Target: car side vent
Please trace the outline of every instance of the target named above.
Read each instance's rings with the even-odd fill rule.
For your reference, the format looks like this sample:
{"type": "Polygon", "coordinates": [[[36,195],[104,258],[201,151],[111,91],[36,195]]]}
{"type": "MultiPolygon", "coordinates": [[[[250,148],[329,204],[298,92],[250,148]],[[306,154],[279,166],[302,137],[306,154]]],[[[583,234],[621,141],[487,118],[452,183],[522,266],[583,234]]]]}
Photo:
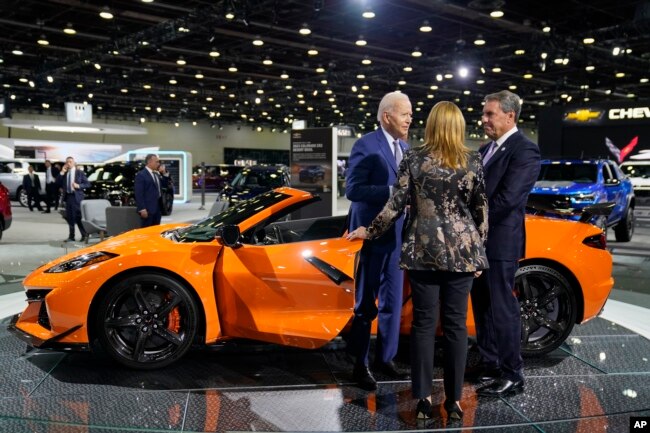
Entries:
{"type": "Polygon", "coordinates": [[[51,290],[49,289],[31,289],[26,292],[26,296],[28,301],[36,301],[43,300],[46,296],[51,290]]]}
{"type": "Polygon", "coordinates": [[[38,323],[45,328],[51,330],[51,326],[45,302],[42,302],[39,311],[38,319],[38,323]]]}
{"type": "Polygon", "coordinates": [[[604,232],[602,233],[585,238],[582,243],[590,247],[606,250],[607,246],[606,234],[604,232]]]}

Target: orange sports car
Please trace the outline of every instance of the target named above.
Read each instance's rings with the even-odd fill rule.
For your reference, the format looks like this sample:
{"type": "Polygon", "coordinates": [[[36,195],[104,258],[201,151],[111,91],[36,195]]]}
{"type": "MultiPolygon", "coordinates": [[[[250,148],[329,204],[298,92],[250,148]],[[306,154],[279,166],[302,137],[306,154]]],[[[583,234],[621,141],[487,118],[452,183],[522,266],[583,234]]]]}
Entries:
{"type": "MultiPolygon", "coordinates": [[[[279,188],[238,204],[195,224],[171,224],[135,230],[71,253],[38,268],[24,279],[28,307],[13,319],[11,329],[35,347],[61,349],[89,349],[97,344],[116,361],[131,368],[150,369],[166,366],[182,357],[194,343],[210,345],[229,339],[244,338],[303,348],[319,348],[343,333],[353,317],[355,264],[362,242],[345,240],[345,217],[304,218],[318,196],[292,188],[279,188]]],[[[521,305],[523,350],[529,354],[540,354],[555,349],[567,338],[574,324],[594,318],[602,308],[613,285],[611,254],[607,251],[603,232],[591,224],[527,215],[527,253],[517,274],[517,290],[521,305]]],[[[402,331],[409,333],[411,307],[409,294],[405,292],[402,331]]],[[[468,320],[470,334],[475,330],[471,313],[468,320]]]]}

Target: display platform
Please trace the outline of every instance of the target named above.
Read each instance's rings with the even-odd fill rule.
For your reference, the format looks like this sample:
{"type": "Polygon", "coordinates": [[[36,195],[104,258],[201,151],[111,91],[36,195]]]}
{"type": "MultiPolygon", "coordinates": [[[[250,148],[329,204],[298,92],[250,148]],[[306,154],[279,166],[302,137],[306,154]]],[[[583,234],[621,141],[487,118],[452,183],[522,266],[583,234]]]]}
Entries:
{"type": "MultiPolygon", "coordinates": [[[[477,397],[475,385],[465,384],[461,404],[466,414],[461,422],[448,424],[442,405],[442,370],[436,367],[434,388],[435,418],[423,422],[415,419],[415,402],[411,397],[409,381],[390,381],[378,374],[379,385],[376,392],[365,392],[351,382],[351,364],[340,341],[320,350],[305,351],[247,342],[231,343],[217,350],[194,350],[180,362],[163,370],[143,372],[125,369],[90,353],[61,353],[31,349],[7,331],[8,319],[0,326],[0,432],[150,432],[173,431],[193,432],[214,431],[402,431],[428,430],[498,432],[627,432],[630,416],[650,416],[650,341],[627,329],[600,318],[575,328],[567,343],[545,357],[525,360],[526,387],[522,393],[505,398],[477,397]]],[[[408,341],[403,341],[398,360],[402,367],[407,367],[408,341]]],[[[476,361],[477,353],[470,349],[470,363],[476,361]]],[[[435,364],[442,365],[438,355],[435,364]]]]}

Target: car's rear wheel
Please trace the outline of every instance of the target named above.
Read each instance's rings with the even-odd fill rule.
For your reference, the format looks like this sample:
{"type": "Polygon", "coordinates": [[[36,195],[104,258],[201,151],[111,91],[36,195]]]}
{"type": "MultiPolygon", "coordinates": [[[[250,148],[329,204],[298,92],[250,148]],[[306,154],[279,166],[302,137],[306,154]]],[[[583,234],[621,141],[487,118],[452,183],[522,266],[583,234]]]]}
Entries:
{"type": "Polygon", "coordinates": [[[4,222],[1,218],[0,220],[0,240],[2,239],[4,230],[4,222]]]}
{"type": "Polygon", "coordinates": [[[541,355],[556,349],[567,339],[575,323],[577,312],[577,305],[573,288],[562,274],[551,267],[531,264],[522,266],[518,269],[515,279],[515,285],[520,305],[522,334],[521,341],[521,351],[524,356],[541,355]]]}
{"type": "Polygon", "coordinates": [[[21,206],[24,207],[28,207],[29,203],[28,195],[24,188],[20,188],[18,192],[18,200],[21,206]]]}
{"type": "Polygon", "coordinates": [[[614,229],[616,241],[621,242],[629,242],[633,236],[634,228],[634,208],[628,206],[624,218],[616,225],[614,229]]]}
{"type": "Polygon", "coordinates": [[[101,347],[109,356],[122,365],[137,369],[152,369],[164,367],[180,359],[190,348],[198,327],[198,316],[197,305],[188,289],[181,283],[167,276],[155,273],[144,273],[126,278],[107,290],[99,302],[95,325],[96,333],[101,347]]]}

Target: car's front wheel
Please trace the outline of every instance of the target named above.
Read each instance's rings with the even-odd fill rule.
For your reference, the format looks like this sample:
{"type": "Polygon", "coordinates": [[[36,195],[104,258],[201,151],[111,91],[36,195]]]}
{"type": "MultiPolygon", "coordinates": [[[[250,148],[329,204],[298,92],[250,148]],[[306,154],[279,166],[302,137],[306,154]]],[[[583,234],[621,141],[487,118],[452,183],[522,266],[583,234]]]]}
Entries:
{"type": "Polygon", "coordinates": [[[634,231],[634,208],[628,206],[624,218],[616,225],[614,229],[616,241],[621,242],[630,242],[634,231]]]}
{"type": "Polygon", "coordinates": [[[28,195],[24,188],[20,188],[17,195],[18,196],[18,200],[19,202],[22,207],[28,207],[29,204],[29,200],[28,195]]]}
{"type": "Polygon", "coordinates": [[[531,264],[522,266],[518,270],[515,277],[515,285],[520,306],[521,318],[521,351],[524,356],[540,355],[550,352],[560,346],[569,335],[576,321],[577,305],[573,288],[563,275],[551,267],[531,264]]]}
{"type": "Polygon", "coordinates": [[[95,323],[96,335],[103,351],[120,364],[134,369],[152,369],[164,367],[180,359],[187,351],[192,343],[198,328],[198,308],[189,290],[182,284],[174,279],[164,275],[155,273],[145,273],[125,278],[107,290],[99,301],[95,323]]]}

